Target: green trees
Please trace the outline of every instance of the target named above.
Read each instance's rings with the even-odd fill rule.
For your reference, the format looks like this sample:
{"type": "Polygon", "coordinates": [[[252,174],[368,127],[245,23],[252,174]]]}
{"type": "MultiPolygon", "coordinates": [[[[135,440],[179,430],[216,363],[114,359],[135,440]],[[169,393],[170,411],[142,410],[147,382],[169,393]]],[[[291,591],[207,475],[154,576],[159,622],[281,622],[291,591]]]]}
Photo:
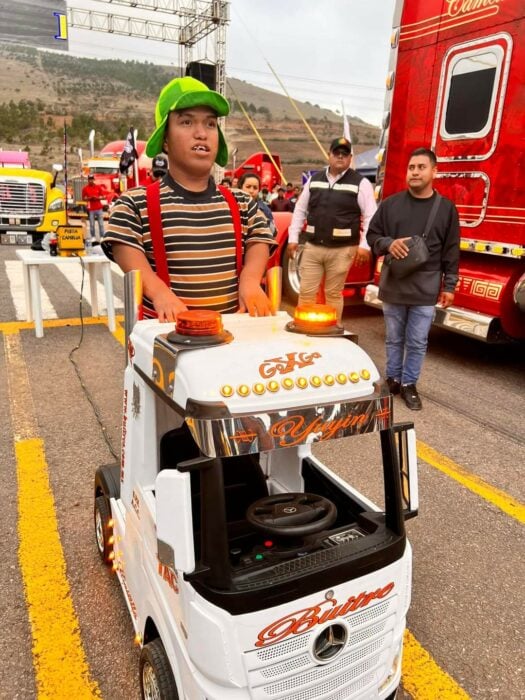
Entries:
{"type": "Polygon", "coordinates": [[[12,99],[9,103],[0,104],[0,142],[5,142],[9,144],[24,141],[33,141],[31,137],[33,133],[44,127],[44,123],[43,116],[44,106],[41,101],[22,100],[16,104],[12,99]]]}

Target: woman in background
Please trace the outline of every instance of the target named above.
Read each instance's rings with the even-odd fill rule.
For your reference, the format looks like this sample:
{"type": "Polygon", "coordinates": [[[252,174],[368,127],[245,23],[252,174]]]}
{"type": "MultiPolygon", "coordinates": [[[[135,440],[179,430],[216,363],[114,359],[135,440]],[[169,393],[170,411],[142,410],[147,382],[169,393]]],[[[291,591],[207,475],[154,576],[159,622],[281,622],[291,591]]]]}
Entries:
{"type": "Polygon", "coordinates": [[[251,196],[257,202],[259,210],[265,215],[268,220],[270,230],[275,237],[276,229],[272,212],[268,204],[259,198],[259,194],[261,183],[259,176],[252,173],[243,173],[239,179],[237,187],[251,196]]]}

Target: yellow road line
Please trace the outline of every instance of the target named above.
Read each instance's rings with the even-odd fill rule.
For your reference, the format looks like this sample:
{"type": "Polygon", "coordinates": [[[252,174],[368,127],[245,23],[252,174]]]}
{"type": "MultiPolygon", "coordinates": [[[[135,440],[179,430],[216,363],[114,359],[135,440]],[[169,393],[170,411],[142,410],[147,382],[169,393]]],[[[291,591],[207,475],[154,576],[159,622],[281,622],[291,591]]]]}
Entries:
{"type": "Polygon", "coordinates": [[[491,485],[435,450],[421,441],[417,441],[417,449],[418,455],[421,459],[444,473],[476,494],[492,504],[521,523],[525,523],[525,506],[505,492],[491,485]]]}
{"type": "Polygon", "coordinates": [[[58,531],[53,496],[50,484],[43,442],[36,435],[36,424],[27,371],[18,333],[4,334],[9,400],[14,436],[18,483],[18,505],[19,559],[31,629],[37,692],[39,700],[74,698],[81,700],[101,697],[97,683],[90,679],[89,668],[82,645],[78,620],[75,613],[66,571],[66,564],[58,531]]]}
{"type": "MultiPolygon", "coordinates": [[[[7,334],[17,333],[23,330],[29,330],[34,329],[34,322],[19,321],[13,322],[4,322],[0,323],[0,332],[7,334]]],[[[81,321],[79,317],[64,319],[49,319],[43,321],[43,328],[51,328],[73,326],[81,326],[81,321]]],[[[99,317],[85,317],[82,322],[85,325],[97,325],[102,324],[107,325],[108,321],[107,317],[103,316],[99,317]]],[[[120,323],[124,321],[124,315],[115,316],[116,322],[120,323]]]]}
{"type": "MultiPolygon", "coordinates": [[[[124,346],[125,342],[125,330],[121,323],[117,321],[116,328],[116,329],[112,334],[121,345],[124,346]]],[[[123,316],[122,319],[123,321],[123,316]]],[[[120,321],[120,317],[119,320],[120,321]]]]}
{"type": "Polygon", "coordinates": [[[441,669],[431,656],[419,643],[407,629],[404,636],[402,685],[405,690],[410,693],[415,700],[468,700],[470,696],[445,672],[441,669]]]}

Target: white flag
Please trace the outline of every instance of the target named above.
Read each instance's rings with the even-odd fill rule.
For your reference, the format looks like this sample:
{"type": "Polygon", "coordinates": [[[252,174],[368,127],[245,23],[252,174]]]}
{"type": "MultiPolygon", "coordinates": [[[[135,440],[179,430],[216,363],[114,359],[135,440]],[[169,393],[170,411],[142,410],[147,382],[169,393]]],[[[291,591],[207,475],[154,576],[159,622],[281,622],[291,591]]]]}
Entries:
{"type": "Polygon", "coordinates": [[[345,112],[344,102],[342,101],[343,125],[343,135],[348,141],[352,142],[350,128],[350,124],[345,112]]]}

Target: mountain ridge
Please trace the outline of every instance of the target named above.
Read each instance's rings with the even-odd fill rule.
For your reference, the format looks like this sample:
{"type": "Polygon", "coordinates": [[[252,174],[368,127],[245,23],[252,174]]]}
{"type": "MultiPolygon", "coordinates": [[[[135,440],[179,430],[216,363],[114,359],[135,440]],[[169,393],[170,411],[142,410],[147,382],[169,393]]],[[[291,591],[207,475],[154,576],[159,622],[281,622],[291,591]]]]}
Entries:
{"type": "MultiPolygon", "coordinates": [[[[67,124],[69,153],[74,154],[78,148],[86,149],[89,131],[94,128],[96,133],[95,145],[97,150],[107,142],[124,138],[131,123],[138,131],[138,138],[146,140],[154,127],[154,106],[160,90],[174,75],[175,70],[171,67],[133,61],[83,58],[11,44],[0,44],[0,55],[4,69],[0,74],[0,148],[21,148],[30,151],[34,166],[49,169],[51,162],[63,161],[63,124],[67,124]]],[[[302,170],[325,163],[324,156],[309,134],[287,97],[234,78],[228,78],[226,93],[233,109],[226,121],[225,132],[231,154],[237,148],[237,165],[252,153],[263,149],[244,116],[238,102],[240,100],[269,149],[281,156],[284,170],[294,174],[289,179],[295,179],[302,170]]],[[[307,102],[296,101],[298,108],[326,150],[331,140],[342,134],[343,123],[340,115],[307,102]]],[[[377,144],[380,130],[356,117],[349,117],[356,153],[377,144]]]]}

